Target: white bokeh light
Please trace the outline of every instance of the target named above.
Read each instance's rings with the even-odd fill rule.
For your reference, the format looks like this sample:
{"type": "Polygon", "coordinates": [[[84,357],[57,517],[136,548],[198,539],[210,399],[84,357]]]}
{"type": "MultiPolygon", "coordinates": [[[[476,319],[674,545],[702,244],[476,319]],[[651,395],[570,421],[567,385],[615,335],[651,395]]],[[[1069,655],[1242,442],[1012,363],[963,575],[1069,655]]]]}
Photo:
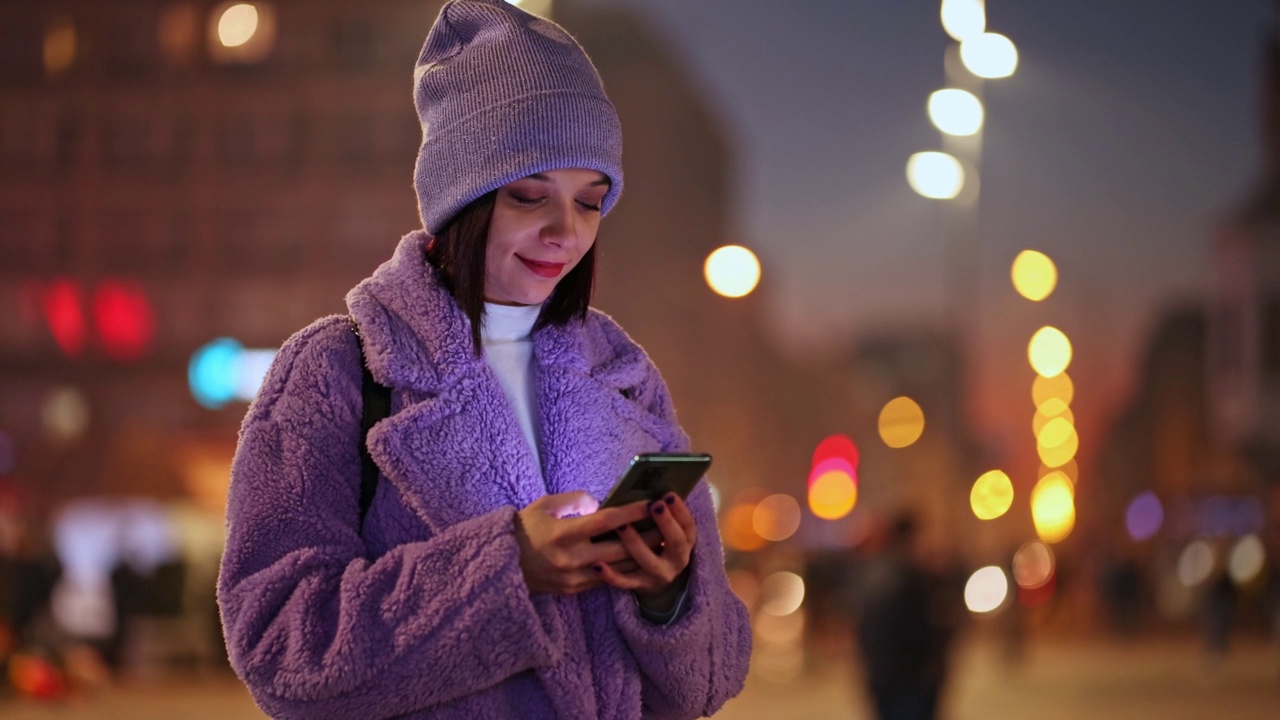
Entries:
{"type": "Polygon", "coordinates": [[[1008,579],[1004,571],[998,566],[987,566],[974,572],[966,584],[964,595],[966,606],[973,613],[989,613],[999,608],[1005,601],[1008,595],[1009,587],[1008,579]]]}
{"type": "Polygon", "coordinates": [[[946,153],[934,151],[914,153],[908,161],[906,171],[909,184],[918,194],[931,199],[951,199],[956,197],[963,188],[965,179],[963,167],[956,158],[946,153]]]}
{"type": "Polygon", "coordinates": [[[976,76],[987,79],[993,79],[1009,77],[1015,72],[1018,64],[1018,54],[1016,48],[1010,39],[997,33],[983,33],[961,42],[960,54],[965,67],[976,76]]]}
{"type": "Polygon", "coordinates": [[[928,102],[928,111],[930,119],[939,130],[950,135],[959,136],[971,136],[981,129],[984,117],[983,107],[978,98],[971,93],[962,89],[951,88],[932,92],[928,102]]]}

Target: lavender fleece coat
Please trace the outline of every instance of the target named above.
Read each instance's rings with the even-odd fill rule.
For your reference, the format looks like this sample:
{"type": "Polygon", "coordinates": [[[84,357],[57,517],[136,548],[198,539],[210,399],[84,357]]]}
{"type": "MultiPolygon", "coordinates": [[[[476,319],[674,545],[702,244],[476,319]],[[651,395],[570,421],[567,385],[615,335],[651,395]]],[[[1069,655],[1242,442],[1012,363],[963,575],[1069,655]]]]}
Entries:
{"type": "Polygon", "coordinates": [[[217,591],[231,663],[264,711],[280,718],[690,718],[711,714],[742,689],[752,642],[747,612],[728,587],[708,487],[700,482],[689,499],[699,530],[684,615],[666,627],[643,620],[630,593],[604,587],[571,596],[530,595],[519,566],[512,514],[544,494],[584,490],[603,500],[632,455],[688,449],[665,385],[649,358],[611,319],[593,309],[584,323],[538,330],[533,337],[543,465],[540,471],[492,370],[472,351],[468,321],[424,260],[425,232],[403,238],[393,257],[347,295],[349,309],[361,328],[368,364],[375,379],[393,389],[392,414],[371,429],[368,446],[382,475],[362,532],[359,528],[361,350],[345,316],[324,317],[286,341],[243,423],[229,487],[227,542],[217,591]]]}

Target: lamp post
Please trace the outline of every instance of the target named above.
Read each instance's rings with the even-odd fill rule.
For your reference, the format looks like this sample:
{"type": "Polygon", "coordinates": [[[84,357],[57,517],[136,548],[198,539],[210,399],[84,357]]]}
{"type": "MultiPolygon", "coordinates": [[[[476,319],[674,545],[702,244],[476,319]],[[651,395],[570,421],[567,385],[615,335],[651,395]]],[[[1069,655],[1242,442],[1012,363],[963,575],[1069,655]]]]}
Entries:
{"type": "Polygon", "coordinates": [[[977,212],[980,189],[983,128],[985,122],[984,95],[986,80],[1010,77],[1017,68],[1017,50],[1006,36],[986,31],[985,0],[941,0],[940,18],[944,28],[955,41],[948,47],[945,58],[946,87],[931,94],[928,103],[929,118],[941,133],[942,150],[912,155],[907,167],[908,180],[914,190],[925,197],[946,201],[947,264],[950,274],[947,301],[948,324],[959,337],[964,337],[964,309],[977,295],[979,273],[977,212]]]}

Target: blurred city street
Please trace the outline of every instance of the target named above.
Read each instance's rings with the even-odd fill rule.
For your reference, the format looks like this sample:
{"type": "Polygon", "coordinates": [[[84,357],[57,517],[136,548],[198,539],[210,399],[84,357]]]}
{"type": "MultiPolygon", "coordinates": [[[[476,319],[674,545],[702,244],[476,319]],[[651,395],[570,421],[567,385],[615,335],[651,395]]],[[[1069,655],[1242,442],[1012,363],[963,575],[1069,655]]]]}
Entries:
{"type": "MultiPolygon", "coordinates": [[[[1025,664],[1015,669],[1004,665],[996,645],[979,639],[961,647],[945,716],[953,720],[1075,719],[1106,720],[1125,718],[1231,718],[1235,720],[1272,720],[1280,709],[1280,660],[1274,647],[1255,641],[1239,644],[1220,667],[1209,670],[1193,638],[1123,642],[1100,639],[1049,640],[1029,648],[1025,664]]],[[[132,720],[156,720],[180,717],[190,720],[236,720],[262,717],[240,685],[229,676],[203,680],[139,681],[113,688],[97,697],[61,704],[10,703],[0,706],[0,715],[9,720],[128,718],[132,720]]],[[[725,720],[868,718],[860,691],[851,680],[856,676],[845,654],[833,649],[826,660],[812,660],[804,675],[789,683],[770,682],[753,674],[744,693],[729,703],[716,717],[725,720]]]]}

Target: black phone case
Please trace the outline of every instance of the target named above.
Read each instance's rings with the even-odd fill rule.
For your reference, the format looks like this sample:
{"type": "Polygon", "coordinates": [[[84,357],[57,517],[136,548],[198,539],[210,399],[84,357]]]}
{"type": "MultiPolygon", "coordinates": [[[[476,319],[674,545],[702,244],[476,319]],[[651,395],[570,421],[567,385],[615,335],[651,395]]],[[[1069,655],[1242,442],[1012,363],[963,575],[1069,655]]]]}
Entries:
{"type": "MultiPolygon", "coordinates": [[[[636,456],[602,505],[600,509],[624,505],[639,501],[656,501],[671,491],[685,499],[698,481],[705,475],[711,464],[710,454],[646,454],[636,456]]],[[[656,527],[651,518],[646,518],[632,525],[637,531],[642,532],[656,527]]],[[[617,538],[617,531],[609,531],[590,538],[593,543],[617,538]]]]}

